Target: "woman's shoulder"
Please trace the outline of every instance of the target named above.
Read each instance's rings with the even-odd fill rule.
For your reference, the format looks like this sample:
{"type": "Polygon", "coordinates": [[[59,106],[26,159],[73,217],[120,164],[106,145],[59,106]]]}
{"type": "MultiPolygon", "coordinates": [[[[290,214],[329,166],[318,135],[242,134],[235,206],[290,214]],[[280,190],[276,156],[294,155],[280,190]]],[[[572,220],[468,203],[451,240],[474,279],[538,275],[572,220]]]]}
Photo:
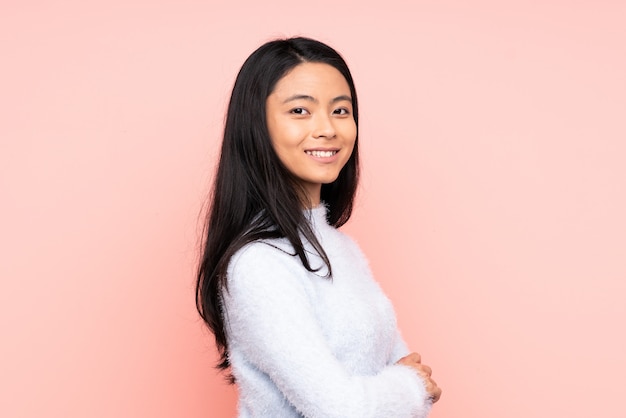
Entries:
{"type": "Polygon", "coordinates": [[[294,255],[292,248],[287,239],[283,238],[276,238],[274,239],[267,239],[257,240],[247,243],[234,253],[230,261],[231,266],[242,264],[247,264],[251,263],[257,265],[262,264],[273,263],[279,260],[292,257],[294,255]]]}
{"type": "Polygon", "coordinates": [[[364,256],[363,252],[360,246],[355,238],[346,232],[340,229],[333,227],[329,227],[332,228],[328,231],[327,236],[328,236],[327,240],[331,242],[336,246],[355,255],[364,256]]]}
{"type": "Polygon", "coordinates": [[[231,258],[227,271],[227,286],[229,293],[238,299],[242,298],[254,300],[262,295],[275,292],[287,294],[294,292],[305,294],[306,280],[299,280],[305,278],[307,273],[298,257],[288,251],[288,246],[280,239],[253,241],[247,244],[237,251],[231,258]]]}

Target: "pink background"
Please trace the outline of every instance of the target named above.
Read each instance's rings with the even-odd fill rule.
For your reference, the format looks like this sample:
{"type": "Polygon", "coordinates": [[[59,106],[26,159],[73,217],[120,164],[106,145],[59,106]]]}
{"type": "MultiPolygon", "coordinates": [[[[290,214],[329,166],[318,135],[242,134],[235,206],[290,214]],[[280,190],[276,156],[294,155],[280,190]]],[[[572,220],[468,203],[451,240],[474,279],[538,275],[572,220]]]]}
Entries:
{"type": "Polygon", "coordinates": [[[371,7],[362,2],[315,1],[218,2],[200,1],[4,1],[0,6],[0,240],[0,330],[0,417],[233,417],[236,395],[211,368],[215,358],[210,338],[193,309],[193,285],[199,227],[198,216],[212,176],[226,102],[235,74],[247,55],[264,41],[279,36],[303,34],[328,42],[342,52],[353,70],[362,105],[361,143],[365,173],[354,218],[345,229],[361,243],[380,282],[394,302],[405,337],[433,368],[444,393],[432,414],[432,418],[625,417],[626,221],[626,3],[622,1],[386,1],[371,7]]]}

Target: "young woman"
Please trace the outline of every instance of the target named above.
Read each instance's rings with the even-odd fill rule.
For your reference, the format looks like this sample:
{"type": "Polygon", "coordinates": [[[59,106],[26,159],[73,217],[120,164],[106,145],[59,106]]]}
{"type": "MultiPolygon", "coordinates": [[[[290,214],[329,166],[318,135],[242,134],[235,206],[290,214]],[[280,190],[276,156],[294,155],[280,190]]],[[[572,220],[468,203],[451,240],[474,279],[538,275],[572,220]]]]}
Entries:
{"type": "Polygon", "coordinates": [[[220,369],[231,369],[231,379],[239,384],[239,417],[371,417],[384,418],[425,417],[441,392],[417,353],[409,354],[397,328],[393,307],[372,277],[364,255],[351,239],[336,229],[349,220],[358,179],[358,112],[356,91],[347,65],[337,52],[325,44],[307,38],[295,38],[265,43],[246,60],[235,82],[227,114],[221,156],[210,202],[203,256],[199,268],[197,286],[197,308],[215,337],[221,356],[220,369]]]}

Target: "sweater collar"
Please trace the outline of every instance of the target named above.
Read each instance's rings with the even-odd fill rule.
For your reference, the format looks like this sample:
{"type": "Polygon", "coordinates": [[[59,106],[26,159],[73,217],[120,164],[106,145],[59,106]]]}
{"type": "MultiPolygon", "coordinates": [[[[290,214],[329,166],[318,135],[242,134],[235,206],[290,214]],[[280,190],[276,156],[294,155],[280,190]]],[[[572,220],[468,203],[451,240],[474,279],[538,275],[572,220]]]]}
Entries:
{"type": "Polygon", "coordinates": [[[327,226],[328,224],[326,216],[327,216],[328,208],[324,202],[322,202],[318,206],[305,210],[305,214],[306,218],[310,220],[311,223],[314,228],[318,228],[321,226],[327,226]]]}

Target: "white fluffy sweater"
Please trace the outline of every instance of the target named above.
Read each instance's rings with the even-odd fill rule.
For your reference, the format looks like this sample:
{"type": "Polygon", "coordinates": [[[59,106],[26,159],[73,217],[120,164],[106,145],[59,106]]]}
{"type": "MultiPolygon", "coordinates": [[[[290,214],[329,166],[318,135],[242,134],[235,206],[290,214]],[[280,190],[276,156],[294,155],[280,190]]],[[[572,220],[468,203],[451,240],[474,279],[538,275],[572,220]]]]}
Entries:
{"type": "MultiPolygon", "coordinates": [[[[318,239],[328,255],[333,273],[332,279],[324,277],[326,268],[317,273],[308,272],[293,253],[291,245],[283,239],[248,244],[231,259],[228,272],[228,290],[222,295],[232,370],[239,387],[239,417],[285,418],[290,417],[331,418],[381,418],[426,417],[431,407],[422,379],[410,367],[393,364],[409,352],[398,331],[393,306],[373,279],[364,255],[349,237],[328,224],[325,219],[326,208],[321,206],[310,211],[310,221],[318,239]]],[[[315,268],[324,265],[308,243],[309,259],[315,268]]]]}

